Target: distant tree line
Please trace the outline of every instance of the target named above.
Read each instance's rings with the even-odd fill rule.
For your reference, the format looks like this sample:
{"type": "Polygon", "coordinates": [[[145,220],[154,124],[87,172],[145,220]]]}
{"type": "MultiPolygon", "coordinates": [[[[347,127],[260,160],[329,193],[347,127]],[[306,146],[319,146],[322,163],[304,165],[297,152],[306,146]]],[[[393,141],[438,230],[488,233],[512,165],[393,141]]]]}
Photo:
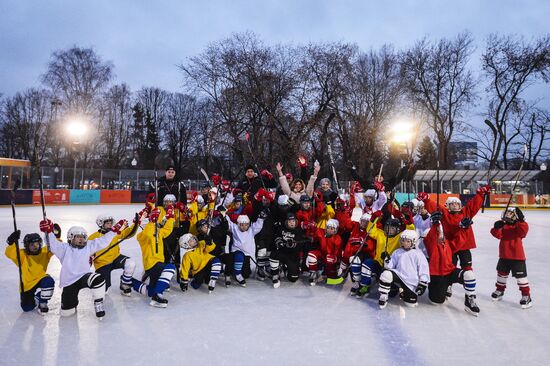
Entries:
{"type": "Polygon", "coordinates": [[[451,141],[465,139],[477,141],[480,148],[477,154],[492,168],[515,168],[524,143],[527,147],[526,167],[536,168],[549,157],[550,112],[540,106],[540,100],[527,100],[525,92],[535,84],[548,82],[550,74],[550,35],[529,41],[519,36],[492,35],[485,40],[480,70],[470,67],[474,51],[473,38],[469,33],[462,33],[451,39],[422,39],[408,49],[396,50],[390,45],[365,51],[349,43],[314,43],[306,45],[266,45],[254,33],[238,33],[209,45],[203,52],[188,59],[179,66],[183,83],[181,92],[170,92],[151,85],[132,92],[126,83],[115,83],[113,65],[100,57],[93,49],[75,47],[54,52],[38,85],[12,95],[0,96],[0,156],[30,160],[34,166],[70,166],[76,157],[81,167],[130,168],[133,158],[141,169],[161,168],[171,160],[184,177],[193,177],[198,165],[231,176],[245,162],[251,162],[250,149],[262,167],[273,168],[278,160],[289,167],[301,152],[320,162],[328,174],[327,139],[330,139],[339,173],[347,177],[345,166],[351,161],[358,167],[360,173],[384,163],[387,171],[395,170],[401,162],[414,158],[417,167],[430,170],[438,159],[442,168],[453,168],[454,160],[448,146],[451,141]],[[416,123],[416,139],[407,147],[389,141],[392,123],[403,118],[416,123]],[[91,131],[77,144],[69,138],[64,128],[72,118],[85,120],[91,131]],[[471,111],[482,102],[486,111],[472,120],[471,111]],[[332,112],[337,115],[327,127],[325,122],[332,112]],[[250,151],[245,140],[246,132],[249,136],[250,151]]]}

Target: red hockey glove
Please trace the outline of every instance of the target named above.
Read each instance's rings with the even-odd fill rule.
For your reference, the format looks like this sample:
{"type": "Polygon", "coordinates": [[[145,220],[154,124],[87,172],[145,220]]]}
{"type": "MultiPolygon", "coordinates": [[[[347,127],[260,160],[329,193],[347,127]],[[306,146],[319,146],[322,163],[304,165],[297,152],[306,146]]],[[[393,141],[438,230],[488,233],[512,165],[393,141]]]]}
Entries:
{"type": "Polygon", "coordinates": [[[307,159],[305,155],[299,155],[298,159],[297,160],[300,167],[301,168],[307,168],[307,159]]]}
{"type": "Polygon", "coordinates": [[[486,186],[482,186],[477,189],[477,194],[484,195],[488,193],[490,193],[492,187],[489,185],[484,185],[486,186]]]}
{"type": "Polygon", "coordinates": [[[286,173],[285,176],[286,179],[292,181],[293,179],[293,175],[290,173],[286,173]]]}
{"type": "Polygon", "coordinates": [[[229,191],[231,187],[230,182],[226,180],[222,180],[221,185],[222,190],[225,192],[229,192],[229,191]]]}
{"type": "Polygon", "coordinates": [[[372,213],[370,221],[373,222],[378,218],[381,219],[383,215],[383,212],[379,210],[377,211],[376,211],[372,213]]]}
{"type": "Polygon", "coordinates": [[[166,216],[165,214],[166,219],[174,218],[174,213],[175,215],[174,208],[172,205],[169,205],[166,209],[166,216]]]}
{"type": "Polygon", "coordinates": [[[155,193],[149,193],[146,198],[146,202],[149,203],[154,203],[156,202],[156,198],[155,193]]]}
{"type": "Polygon", "coordinates": [[[376,181],[374,184],[374,189],[379,192],[381,192],[385,190],[385,188],[382,182],[376,181]]]}
{"type": "Polygon", "coordinates": [[[254,199],[257,201],[261,202],[263,197],[265,197],[265,196],[267,192],[264,188],[260,188],[254,196],[254,199]]]}
{"type": "Polygon", "coordinates": [[[221,182],[221,176],[217,174],[213,174],[215,175],[212,175],[211,179],[213,184],[215,185],[213,186],[218,186],[221,182]]]}
{"type": "Polygon", "coordinates": [[[160,215],[160,209],[158,208],[154,208],[156,209],[152,210],[149,216],[149,220],[154,223],[156,223],[157,222],[160,215]]]}
{"type": "Polygon", "coordinates": [[[360,182],[356,181],[354,181],[351,186],[351,193],[356,193],[361,192],[362,188],[360,182]]]}
{"type": "Polygon", "coordinates": [[[301,224],[301,228],[306,231],[308,231],[314,229],[316,225],[315,226],[315,222],[311,221],[303,221],[301,224]]]}
{"type": "Polygon", "coordinates": [[[238,188],[236,188],[232,190],[232,194],[233,196],[237,196],[240,193],[242,193],[242,190],[238,188]]]}
{"type": "Polygon", "coordinates": [[[267,199],[269,202],[273,202],[275,198],[275,192],[266,191],[263,197],[267,199]]]}
{"type": "Polygon", "coordinates": [[[120,234],[127,226],[128,228],[128,224],[127,220],[123,219],[121,219],[110,229],[117,234],[120,234]]]}
{"type": "Polygon", "coordinates": [[[431,196],[427,193],[423,192],[419,192],[417,195],[417,200],[421,201],[425,201],[429,199],[430,197],[431,196]]]}
{"type": "Polygon", "coordinates": [[[180,211],[181,212],[185,212],[187,208],[187,207],[184,203],[180,202],[177,202],[176,205],[176,209],[180,211]]]}
{"type": "Polygon", "coordinates": [[[266,169],[262,170],[260,174],[261,174],[262,177],[268,180],[272,180],[273,179],[273,175],[266,169]]]}
{"type": "Polygon", "coordinates": [[[54,226],[53,222],[51,220],[47,219],[45,220],[41,220],[40,223],[40,231],[41,231],[47,234],[53,232],[54,226]]]}

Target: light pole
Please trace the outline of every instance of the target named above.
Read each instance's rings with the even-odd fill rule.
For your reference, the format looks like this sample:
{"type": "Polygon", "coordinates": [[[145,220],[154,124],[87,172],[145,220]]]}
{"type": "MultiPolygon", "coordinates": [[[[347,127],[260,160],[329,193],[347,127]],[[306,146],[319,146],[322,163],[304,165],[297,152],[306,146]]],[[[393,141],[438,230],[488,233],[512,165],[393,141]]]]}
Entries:
{"type": "MultiPolygon", "coordinates": [[[[136,190],[139,189],[139,170],[137,170],[136,173],[136,190]]],[[[132,167],[135,168],[136,168],[137,164],[138,163],[136,158],[134,157],[131,162],[132,167]]]]}
{"type": "Polygon", "coordinates": [[[73,182],[73,189],[76,189],[76,179],[77,157],[77,145],[81,144],[82,140],[82,137],[86,134],[87,130],[87,125],[79,119],[75,119],[70,121],[66,126],[66,131],[71,137],[74,150],[74,159],[73,182]]]}

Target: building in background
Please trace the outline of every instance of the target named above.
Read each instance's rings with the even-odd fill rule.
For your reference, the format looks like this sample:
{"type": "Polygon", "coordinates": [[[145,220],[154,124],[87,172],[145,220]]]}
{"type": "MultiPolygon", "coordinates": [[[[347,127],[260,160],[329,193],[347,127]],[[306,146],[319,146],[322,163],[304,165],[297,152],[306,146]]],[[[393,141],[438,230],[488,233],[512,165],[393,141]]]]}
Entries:
{"type": "Polygon", "coordinates": [[[478,169],[478,157],[477,153],[478,151],[477,142],[462,141],[449,142],[449,153],[450,161],[454,162],[454,167],[457,169],[478,169]]]}

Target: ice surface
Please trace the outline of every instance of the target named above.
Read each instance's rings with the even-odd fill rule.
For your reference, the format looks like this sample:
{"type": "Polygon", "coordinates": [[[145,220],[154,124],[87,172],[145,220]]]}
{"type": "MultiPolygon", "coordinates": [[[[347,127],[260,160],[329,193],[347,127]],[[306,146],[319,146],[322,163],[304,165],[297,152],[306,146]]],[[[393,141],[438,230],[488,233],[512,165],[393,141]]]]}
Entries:
{"type": "MultiPolygon", "coordinates": [[[[130,299],[118,294],[119,269],[113,273],[114,286],[105,298],[106,316],[101,323],[96,319],[89,290],[82,290],[77,315],[69,318],[59,318],[60,291],[57,287],[50,305],[51,312],[44,317],[35,312],[23,313],[19,306],[17,268],[2,254],[0,259],[0,365],[159,365],[169,361],[171,365],[365,365],[369,364],[386,365],[546,365],[550,364],[550,288],[548,272],[550,231],[550,211],[525,211],[531,229],[525,243],[528,272],[534,305],[531,309],[522,310],[519,305],[520,294],[514,279],[510,278],[504,300],[495,304],[490,298],[495,282],[495,267],[498,257],[498,241],[490,236],[489,230],[500,211],[487,211],[474,219],[478,248],[473,251],[474,268],[478,281],[478,303],[482,312],[477,319],[463,311],[464,290],[455,284],[453,297],[443,306],[430,305],[425,294],[416,309],[405,308],[398,299],[391,299],[385,310],[378,310],[376,291],[368,299],[358,300],[348,295],[350,283],[334,287],[320,285],[310,288],[305,277],[293,285],[284,280],[279,289],[273,289],[270,281],[262,282],[250,278],[247,289],[234,286],[226,289],[221,281],[210,296],[205,288],[181,293],[175,282],[167,296],[170,302],[167,309],[150,308],[147,298],[134,293],[130,299]]],[[[95,231],[95,216],[103,212],[130,219],[140,205],[109,205],[105,206],[47,206],[48,216],[62,226],[64,235],[71,225],[78,224],[95,231]]],[[[17,222],[23,234],[37,230],[41,212],[39,207],[17,207],[17,222]]],[[[134,239],[123,243],[122,252],[137,259],[136,275],[142,271],[139,247],[134,239]]],[[[11,209],[0,208],[2,244],[12,230],[11,209]]],[[[60,264],[54,256],[48,272],[58,281],[60,264]]]]}

